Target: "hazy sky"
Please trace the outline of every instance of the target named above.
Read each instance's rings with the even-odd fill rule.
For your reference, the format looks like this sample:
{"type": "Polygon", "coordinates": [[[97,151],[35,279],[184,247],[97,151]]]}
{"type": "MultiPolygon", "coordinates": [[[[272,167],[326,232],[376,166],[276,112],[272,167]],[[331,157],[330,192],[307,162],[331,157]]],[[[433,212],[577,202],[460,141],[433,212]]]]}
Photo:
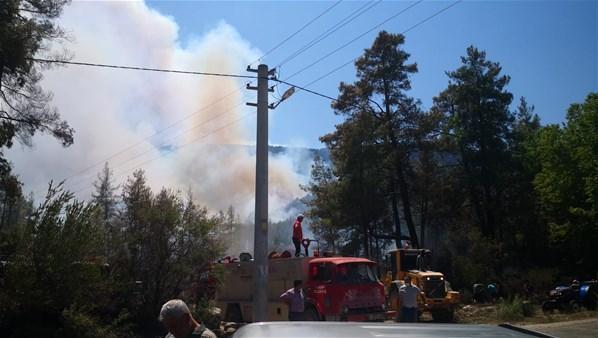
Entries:
{"type": "MultiPolygon", "coordinates": [[[[508,88],[516,97],[525,96],[545,123],[563,122],[568,104],[581,101],[591,91],[598,91],[598,10],[597,1],[463,1],[406,34],[405,49],[419,66],[419,73],[413,77],[413,87],[411,95],[421,100],[424,108],[430,107],[433,97],[448,85],[445,71],[457,68],[467,46],[474,45],[486,51],[489,59],[500,62],[504,72],[513,78],[508,88]]],[[[190,37],[200,36],[223,20],[231,25],[254,47],[264,53],[336,2],[325,1],[150,1],[147,5],[162,13],[173,17],[179,27],[179,39],[184,44],[190,37]]],[[[285,102],[271,116],[270,143],[279,144],[295,143],[319,147],[318,137],[331,131],[339,119],[334,116],[326,99],[302,93],[285,102]]],[[[394,14],[414,3],[407,1],[383,1],[296,58],[282,66],[282,79],[370,29],[394,14]]],[[[343,1],[262,61],[272,67],[365,4],[363,1],[343,1]]],[[[377,31],[373,31],[293,79],[299,85],[305,84],[356,57],[372,43],[377,31]]],[[[451,3],[447,1],[426,1],[417,5],[380,27],[393,33],[401,32],[451,3]]],[[[309,87],[336,98],[339,81],[354,81],[354,67],[350,65],[309,87]]]]}
{"type": "MultiPolygon", "coordinates": [[[[32,149],[17,145],[5,153],[27,189],[41,196],[50,180],[65,180],[68,188],[82,198],[88,198],[93,190],[92,183],[105,162],[114,170],[116,183],[121,184],[137,169],[144,168],[150,185],[156,190],[163,186],[184,191],[191,190],[199,201],[213,210],[224,209],[232,204],[246,217],[253,211],[255,156],[248,148],[220,146],[234,144],[254,144],[255,137],[255,108],[246,106],[244,102],[255,100],[255,93],[243,89],[246,80],[71,66],[45,71],[42,86],[54,94],[53,104],[75,130],[75,144],[64,149],[51,136],[39,134],[34,137],[32,149]]],[[[545,123],[563,122],[568,104],[582,101],[589,91],[597,91],[597,67],[598,7],[596,1],[565,2],[463,1],[408,32],[404,48],[419,67],[419,73],[413,76],[411,95],[421,100],[424,108],[429,108],[433,97],[448,85],[445,71],[457,68],[467,47],[472,44],[488,52],[488,59],[500,62],[512,79],[509,89],[516,97],[525,96],[545,123]]],[[[164,1],[158,2],[76,1],[67,7],[58,21],[72,39],[64,45],[72,52],[74,61],[199,71],[246,74],[246,66],[335,3],[331,2],[236,2],[164,1]]],[[[281,79],[285,78],[411,6],[408,10],[290,80],[296,84],[304,85],[357,57],[372,43],[378,31],[402,32],[453,3],[442,1],[408,2],[398,1],[370,2],[342,1],[298,34],[264,58],[263,62],[273,67],[302,47],[361,8],[370,9],[277,70],[281,79]]],[[[332,131],[340,119],[330,108],[330,101],[311,94],[298,92],[270,114],[270,144],[321,147],[319,137],[332,131]]],[[[270,214],[285,217],[287,202],[304,194],[298,185],[306,182],[308,163],[304,153],[296,152],[270,157],[270,214]]],[[[354,67],[350,64],[309,87],[335,98],[339,81],[354,81],[354,67]]]]}

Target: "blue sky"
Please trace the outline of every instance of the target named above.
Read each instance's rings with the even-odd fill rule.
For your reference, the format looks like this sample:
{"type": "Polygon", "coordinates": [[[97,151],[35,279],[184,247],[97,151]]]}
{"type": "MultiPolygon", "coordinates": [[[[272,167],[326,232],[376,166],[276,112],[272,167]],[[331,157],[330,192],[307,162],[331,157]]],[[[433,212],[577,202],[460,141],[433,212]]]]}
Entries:
{"type": "MultiPolygon", "coordinates": [[[[598,7],[596,1],[463,1],[406,34],[405,49],[419,66],[419,73],[412,77],[413,87],[411,95],[421,100],[424,108],[429,108],[433,97],[446,87],[448,81],[445,72],[457,68],[467,46],[474,45],[486,51],[489,59],[500,62],[504,70],[512,79],[508,89],[517,97],[524,96],[533,104],[544,123],[559,123],[564,120],[567,107],[572,103],[582,101],[589,92],[598,90],[598,7]]],[[[325,1],[292,2],[288,1],[149,1],[148,6],[173,18],[179,26],[181,44],[208,31],[223,21],[235,27],[243,38],[262,51],[267,51],[334,3],[325,1]]],[[[329,100],[305,93],[297,93],[270,115],[270,143],[302,145],[321,147],[318,137],[334,130],[334,124],[342,120],[331,111],[329,100]]],[[[280,77],[284,78],[373,27],[414,2],[400,1],[383,1],[297,58],[282,66],[280,77]]],[[[343,1],[311,25],[264,59],[271,67],[363,5],[363,1],[343,1]]],[[[293,78],[292,82],[303,85],[361,54],[373,41],[378,32],[373,31],[307,71],[293,78]]],[[[395,33],[401,32],[451,3],[444,1],[424,1],[379,28],[395,33]]],[[[336,97],[339,81],[354,81],[354,67],[350,65],[313,85],[311,89],[336,97]]]]}

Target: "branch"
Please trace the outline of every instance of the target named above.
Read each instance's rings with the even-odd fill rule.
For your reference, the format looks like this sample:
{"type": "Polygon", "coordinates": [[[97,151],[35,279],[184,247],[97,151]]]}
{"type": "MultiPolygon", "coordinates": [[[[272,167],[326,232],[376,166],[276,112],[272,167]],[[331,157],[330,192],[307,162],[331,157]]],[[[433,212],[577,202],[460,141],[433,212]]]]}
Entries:
{"type": "Polygon", "coordinates": [[[375,104],[380,110],[380,112],[384,112],[385,111],[375,100],[368,98],[367,99],[368,101],[375,104]]]}
{"type": "MultiPolygon", "coordinates": [[[[11,104],[5,94],[0,87],[0,93],[4,101],[11,109],[15,111],[19,114],[21,115],[25,115],[25,114],[21,112],[21,111],[17,109],[11,104]]],[[[6,111],[5,113],[6,115],[10,117],[10,116],[6,111]]],[[[29,123],[31,122],[26,122],[29,123]]]]}
{"type": "MultiPolygon", "coordinates": [[[[4,111],[0,111],[6,116],[0,116],[0,118],[12,121],[17,122],[25,123],[31,125],[32,127],[36,127],[43,128],[47,130],[51,130],[52,129],[38,121],[34,121],[36,119],[28,120],[17,118],[12,117],[9,113],[3,110],[4,111]]],[[[0,93],[4,101],[11,109],[15,111],[19,114],[22,115],[26,115],[19,110],[12,106],[9,102],[4,92],[0,88],[0,93]]]]}
{"type": "Polygon", "coordinates": [[[2,110],[1,109],[0,113],[4,114],[4,116],[0,116],[0,119],[3,119],[15,122],[19,122],[29,124],[33,126],[37,126],[37,125],[30,121],[25,120],[11,117],[6,111],[2,110]]]}
{"type": "Polygon", "coordinates": [[[20,95],[29,100],[33,100],[33,98],[32,97],[21,92],[11,87],[4,85],[0,85],[0,88],[3,87],[7,89],[16,94],[20,95]]]}

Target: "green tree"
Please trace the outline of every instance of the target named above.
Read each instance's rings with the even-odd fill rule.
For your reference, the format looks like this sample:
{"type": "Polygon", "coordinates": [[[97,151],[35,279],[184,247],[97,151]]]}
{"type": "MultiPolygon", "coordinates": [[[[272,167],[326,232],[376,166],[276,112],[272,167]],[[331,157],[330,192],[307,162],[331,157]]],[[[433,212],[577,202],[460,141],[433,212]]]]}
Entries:
{"type": "Polygon", "coordinates": [[[311,171],[311,178],[307,185],[302,187],[309,195],[303,200],[309,208],[307,215],[311,221],[311,229],[315,236],[325,241],[323,249],[337,251],[337,243],[340,239],[339,230],[341,223],[341,209],[338,203],[338,195],[335,191],[338,187],[338,180],[334,175],[332,170],[323,160],[319,155],[315,156],[311,171]]]}
{"type": "Polygon", "coordinates": [[[504,215],[502,211],[503,188],[505,184],[506,163],[509,162],[508,146],[514,118],[509,109],[513,95],[505,89],[510,80],[509,76],[501,74],[502,69],[498,63],[487,60],[485,52],[471,46],[467,48],[467,55],[461,58],[463,65],[454,71],[448,72],[449,86],[434,99],[435,109],[448,115],[447,133],[459,156],[463,173],[463,185],[467,188],[468,202],[472,206],[474,221],[480,228],[483,235],[489,237],[501,236],[501,226],[504,215]]]}
{"type": "Polygon", "coordinates": [[[412,168],[410,162],[411,156],[416,150],[415,131],[422,112],[419,108],[419,102],[405,94],[411,87],[409,76],[417,72],[417,64],[408,62],[410,55],[400,47],[404,42],[404,36],[400,34],[392,34],[382,31],[375,40],[371,48],[365,50],[364,55],[355,62],[358,80],[353,84],[341,83],[339,97],[333,106],[337,113],[358,118],[368,116],[373,122],[371,132],[375,144],[380,145],[383,152],[387,188],[396,235],[400,235],[401,219],[405,221],[410,237],[415,246],[419,242],[413,213],[413,198],[410,183],[412,168]],[[402,219],[399,210],[399,202],[402,209],[402,219]],[[376,98],[381,100],[381,105],[375,102],[376,98]]]}
{"type": "Polygon", "coordinates": [[[114,183],[112,177],[113,173],[106,162],[105,165],[101,173],[98,174],[97,179],[93,184],[95,191],[92,195],[92,200],[101,208],[103,220],[106,222],[115,216],[117,203],[118,201],[115,193],[118,188],[114,183]]]}
{"type": "Polygon", "coordinates": [[[588,95],[583,104],[572,104],[568,111],[566,123],[562,127],[558,125],[549,125],[540,131],[534,153],[536,161],[540,169],[533,182],[539,196],[543,215],[550,226],[550,233],[553,244],[558,251],[563,266],[574,271],[581,272],[588,268],[594,269],[598,267],[594,255],[595,244],[598,240],[598,94],[593,93],[588,95]]]}
{"type": "Polygon", "coordinates": [[[122,287],[123,297],[129,299],[128,304],[138,323],[147,323],[138,328],[141,335],[159,327],[155,319],[157,310],[163,302],[171,298],[182,297],[192,302],[192,288],[193,276],[201,266],[216,259],[222,251],[222,247],[217,238],[216,229],[221,228],[222,219],[218,217],[209,217],[207,209],[196,206],[191,197],[184,201],[176,192],[163,189],[155,196],[147,184],[144,172],[140,169],[129,178],[123,187],[119,226],[122,230],[119,241],[126,250],[113,257],[114,270],[122,287]],[[131,284],[136,281],[140,282],[139,288],[132,288],[131,284]]]}
{"type": "Polygon", "coordinates": [[[23,201],[22,188],[22,184],[17,177],[8,172],[4,173],[0,173],[0,208],[1,212],[0,217],[0,231],[2,231],[6,226],[17,223],[19,214],[19,204],[23,201]]]}
{"type": "Polygon", "coordinates": [[[546,260],[547,234],[546,224],[542,221],[539,208],[538,196],[534,189],[533,182],[534,178],[538,172],[538,168],[533,157],[532,150],[535,146],[538,134],[541,128],[539,117],[534,112],[534,107],[529,105],[523,96],[516,112],[508,150],[510,159],[505,176],[505,184],[502,202],[504,213],[503,224],[504,260],[510,260],[523,268],[527,268],[536,264],[541,264],[546,260]]]}
{"type": "Polygon", "coordinates": [[[97,218],[97,210],[94,204],[88,204],[74,200],[73,194],[64,191],[61,185],[55,186],[51,184],[44,202],[24,219],[24,224],[14,230],[14,239],[16,243],[16,251],[5,260],[9,262],[5,267],[0,290],[0,321],[3,333],[8,336],[63,336],[68,327],[71,335],[94,335],[92,329],[102,333],[95,336],[112,336],[108,323],[102,321],[100,314],[105,313],[107,302],[110,298],[110,288],[106,283],[104,266],[95,259],[98,249],[97,237],[101,237],[101,229],[96,222],[97,218]],[[73,328],[75,317],[77,321],[83,320],[93,324],[88,326],[86,333],[73,328]]]}
{"type": "Polygon", "coordinates": [[[42,66],[31,59],[41,53],[50,53],[50,44],[65,40],[65,34],[55,21],[61,13],[68,0],[50,0],[46,1],[32,0],[5,0],[0,3],[0,121],[1,147],[10,147],[15,136],[24,144],[30,144],[31,137],[38,131],[49,133],[55,137],[65,146],[73,144],[73,129],[61,118],[56,109],[50,105],[52,95],[42,89],[39,83],[42,78],[41,71],[42,66]]]}
{"type": "MultiPolygon", "coordinates": [[[[335,132],[321,138],[329,148],[334,167],[334,172],[338,179],[335,184],[327,186],[331,189],[327,194],[337,194],[332,198],[333,204],[321,205],[320,209],[334,207],[341,209],[327,211],[338,216],[339,225],[350,231],[346,233],[349,245],[346,246],[344,253],[372,255],[372,239],[383,227],[382,223],[388,212],[386,185],[380,183],[385,181],[380,159],[380,153],[381,147],[377,146],[371,136],[371,116],[367,115],[349,119],[338,126],[335,132]]],[[[325,184],[325,180],[319,183],[325,184]]]]}
{"type": "MultiPolygon", "coordinates": [[[[390,34],[382,30],[372,44],[356,62],[357,81],[352,84],[340,83],[338,99],[332,105],[336,113],[347,119],[336,127],[336,131],[320,138],[330,150],[334,180],[323,181],[316,176],[321,174],[315,171],[310,191],[317,192],[318,185],[326,184],[331,194],[335,195],[335,203],[326,205],[321,198],[316,198],[312,204],[315,213],[337,214],[339,223],[352,246],[359,242],[367,255],[372,245],[381,248],[378,239],[383,239],[382,248],[389,238],[395,239],[396,245],[400,247],[401,226],[403,221],[414,245],[418,246],[417,219],[416,191],[412,183],[415,175],[412,160],[422,142],[428,136],[422,125],[432,122],[419,107],[419,102],[406,94],[411,87],[410,75],[417,72],[417,64],[408,62],[409,56],[401,47],[405,38],[400,34],[390,34]],[[337,208],[335,212],[322,210],[326,208],[337,208]]],[[[326,226],[328,216],[323,218],[322,225],[326,226]]]]}

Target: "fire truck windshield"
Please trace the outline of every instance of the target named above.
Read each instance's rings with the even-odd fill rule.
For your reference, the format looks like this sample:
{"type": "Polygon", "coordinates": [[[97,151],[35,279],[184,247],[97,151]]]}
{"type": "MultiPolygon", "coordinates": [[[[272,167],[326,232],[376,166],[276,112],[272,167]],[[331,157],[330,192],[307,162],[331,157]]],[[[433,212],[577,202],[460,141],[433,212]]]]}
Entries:
{"type": "Polygon", "coordinates": [[[367,283],[379,281],[372,268],[371,264],[363,263],[345,263],[337,266],[336,282],[347,283],[367,283]]]}

